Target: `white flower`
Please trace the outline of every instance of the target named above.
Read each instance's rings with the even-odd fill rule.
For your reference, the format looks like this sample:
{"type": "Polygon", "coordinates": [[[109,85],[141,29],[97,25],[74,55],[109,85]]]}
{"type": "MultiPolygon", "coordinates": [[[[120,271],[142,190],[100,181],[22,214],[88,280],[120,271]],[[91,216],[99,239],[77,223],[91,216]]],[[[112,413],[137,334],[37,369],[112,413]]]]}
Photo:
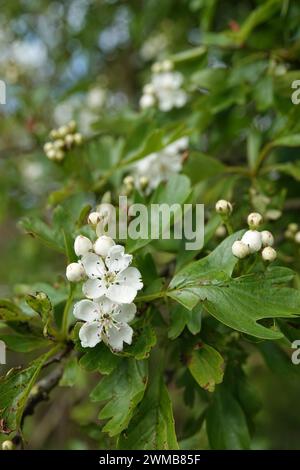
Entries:
{"type": "Polygon", "coordinates": [[[93,253],[89,253],[82,258],[82,263],[89,279],[83,284],[83,292],[87,298],[96,299],[105,296],[114,302],[121,303],[131,303],[136,296],[138,291],[144,286],[141,280],[141,275],[138,269],[134,267],[129,267],[132,260],[132,255],[124,254],[124,247],[120,245],[115,245],[110,248],[104,262],[101,257],[93,253]]]}
{"type": "Polygon", "coordinates": [[[263,247],[272,246],[273,246],[274,242],[274,238],[271,232],[266,230],[265,230],[261,232],[262,242],[263,247]]]}
{"type": "Polygon", "coordinates": [[[162,151],[150,154],[136,163],[133,168],[133,173],[135,176],[135,183],[138,188],[142,190],[141,179],[143,177],[147,177],[148,183],[146,192],[149,193],[159,185],[163,181],[167,181],[172,174],[175,174],[180,172],[182,168],[182,152],[188,148],[188,137],[183,137],[165,147],[162,151]]]}
{"type": "Polygon", "coordinates": [[[217,213],[219,214],[223,214],[228,215],[232,213],[232,206],[230,202],[226,200],[220,200],[216,202],[215,208],[217,213]]]}
{"type": "Polygon", "coordinates": [[[260,226],[263,222],[263,218],[261,214],[257,213],[252,213],[248,215],[247,222],[249,226],[251,229],[255,229],[260,226]]]}
{"type": "Polygon", "coordinates": [[[143,94],[140,100],[140,105],[142,109],[153,106],[157,100],[158,106],[161,111],[169,111],[174,108],[178,108],[182,107],[186,104],[188,97],[182,87],[183,81],[183,75],[179,72],[172,71],[172,62],[168,61],[165,61],[161,64],[157,64],[157,66],[153,66],[153,73],[151,81],[143,89],[143,94]]]}
{"type": "Polygon", "coordinates": [[[69,264],[66,269],[66,275],[67,279],[71,282],[78,282],[84,279],[85,277],[85,271],[81,263],[77,263],[76,262],[69,264]]]}
{"type": "Polygon", "coordinates": [[[114,240],[110,237],[109,236],[101,235],[96,241],[94,245],[94,250],[96,254],[102,256],[102,257],[106,257],[111,247],[115,245],[115,244],[114,240]]]}
{"type": "Polygon", "coordinates": [[[80,235],[76,237],[74,244],[74,250],[77,256],[82,256],[92,250],[93,246],[91,240],[88,238],[82,235],[80,235]]]}
{"type": "Polygon", "coordinates": [[[276,259],[277,255],[277,253],[275,249],[270,246],[268,246],[264,248],[262,252],[262,256],[263,260],[270,262],[274,261],[276,259]]]}
{"type": "Polygon", "coordinates": [[[136,306],[132,303],[121,305],[117,304],[102,296],[97,302],[89,300],[82,300],[75,304],[73,314],[78,319],[87,322],[80,328],[79,335],[82,347],[93,347],[103,340],[107,344],[115,351],[121,351],[123,348],[123,343],[131,344],[132,340],[133,330],[128,324],[134,317],[136,312],[136,306]]]}
{"type": "Polygon", "coordinates": [[[261,233],[255,230],[248,230],[243,236],[241,240],[241,241],[249,247],[250,253],[252,253],[256,252],[260,250],[262,246],[262,238],[261,233]]]}
{"type": "Polygon", "coordinates": [[[250,251],[248,245],[247,245],[241,241],[235,241],[232,246],[232,252],[234,256],[240,259],[242,259],[249,255],[250,251]]]}

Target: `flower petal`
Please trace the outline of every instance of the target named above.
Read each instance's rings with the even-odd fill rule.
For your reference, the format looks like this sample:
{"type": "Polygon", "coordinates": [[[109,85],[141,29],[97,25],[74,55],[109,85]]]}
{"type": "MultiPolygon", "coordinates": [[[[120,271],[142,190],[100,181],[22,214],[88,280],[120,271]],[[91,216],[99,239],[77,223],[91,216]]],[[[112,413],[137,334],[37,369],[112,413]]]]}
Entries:
{"type": "Polygon", "coordinates": [[[110,345],[113,350],[117,351],[121,351],[123,348],[123,342],[128,343],[126,344],[131,344],[132,341],[133,331],[131,327],[125,323],[121,323],[117,328],[113,326],[113,327],[109,329],[106,336],[108,344],[110,345]]]}
{"type": "Polygon", "coordinates": [[[99,318],[99,314],[100,314],[98,305],[94,302],[90,300],[82,300],[78,302],[77,302],[74,307],[73,314],[77,319],[82,320],[87,322],[91,322],[99,318]]]}
{"type": "Polygon", "coordinates": [[[87,323],[86,323],[82,326],[79,332],[79,339],[80,337],[82,347],[93,347],[97,345],[101,340],[102,328],[100,323],[96,321],[93,322],[87,323]]]}
{"type": "Polygon", "coordinates": [[[139,270],[137,268],[133,267],[128,267],[128,268],[124,270],[117,275],[116,280],[115,282],[120,284],[120,285],[129,287],[138,290],[142,289],[143,285],[141,278],[141,274],[139,270]]]}
{"type": "Polygon", "coordinates": [[[105,314],[109,314],[113,311],[116,306],[116,304],[114,303],[108,298],[104,296],[104,297],[99,298],[97,301],[97,303],[99,306],[100,311],[105,314]]]}
{"type": "Polygon", "coordinates": [[[133,301],[137,294],[137,290],[136,289],[129,286],[123,285],[112,284],[107,290],[107,291],[105,295],[112,301],[116,303],[122,303],[129,304],[133,301]]]}
{"type": "Polygon", "coordinates": [[[100,256],[99,256],[94,253],[89,253],[82,257],[82,258],[81,262],[84,268],[87,275],[90,279],[100,278],[104,275],[106,271],[104,263],[100,256]]]}
{"type": "Polygon", "coordinates": [[[120,245],[115,245],[111,247],[105,260],[106,265],[109,270],[115,272],[119,272],[127,268],[131,262],[132,260],[132,255],[124,254],[124,247],[120,245]]]}
{"type": "Polygon", "coordinates": [[[84,295],[90,299],[97,299],[101,297],[106,294],[106,289],[105,285],[103,285],[101,280],[99,279],[90,279],[84,283],[82,289],[84,295]]]}
{"type": "Polygon", "coordinates": [[[131,303],[132,304],[125,304],[117,306],[113,315],[114,318],[119,322],[129,323],[134,317],[136,313],[137,309],[135,304],[131,303]]]}

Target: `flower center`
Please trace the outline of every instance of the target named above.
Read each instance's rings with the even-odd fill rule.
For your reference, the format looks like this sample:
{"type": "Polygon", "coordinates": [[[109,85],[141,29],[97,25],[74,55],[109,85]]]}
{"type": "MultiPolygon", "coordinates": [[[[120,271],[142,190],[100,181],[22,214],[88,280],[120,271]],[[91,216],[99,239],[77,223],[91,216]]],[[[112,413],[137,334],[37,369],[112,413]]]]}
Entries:
{"type": "Polygon", "coordinates": [[[112,272],[108,272],[104,274],[104,278],[103,278],[106,285],[106,287],[107,287],[114,282],[116,278],[116,274],[112,272]]]}

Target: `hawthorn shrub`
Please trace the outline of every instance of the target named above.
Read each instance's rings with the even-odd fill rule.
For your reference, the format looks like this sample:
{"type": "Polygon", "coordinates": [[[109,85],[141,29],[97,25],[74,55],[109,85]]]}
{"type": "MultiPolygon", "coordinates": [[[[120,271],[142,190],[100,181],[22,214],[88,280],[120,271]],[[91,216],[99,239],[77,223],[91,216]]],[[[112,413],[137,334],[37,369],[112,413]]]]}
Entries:
{"type": "MultiPolygon", "coordinates": [[[[1,365],[0,394],[0,427],[2,448],[201,449],[298,448],[296,427],[279,416],[280,440],[272,428],[272,401],[277,393],[297,409],[294,386],[300,375],[294,341],[300,340],[299,243],[300,117],[295,80],[300,80],[299,53],[300,4],[292,0],[225,2],[199,0],[126,2],[57,2],[53,4],[40,0],[21,7],[17,1],[8,1],[0,18],[4,33],[2,48],[9,51],[0,64],[1,77],[7,85],[7,104],[2,106],[1,185],[2,244],[0,338],[6,346],[7,367],[1,365]],[[152,204],[191,205],[204,204],[205,230],[203,247],[187,251],[185,239],[165,238],[166,221],[162,217],[157,226],[158,239],[141,237],[145,219],[135,228],[140,236],[111,236],[106,231],[115,208],[118,220],[126,213],[128,225],[132,220],[131,206],[142,203],[148,216],[152,204]],[[125,206],[119,207],[119,196],[127,197],[125,206]],[[16,236],[15,220],[22,231],[16,236]]],[[[175,215],[171,221],[173,235],[175,215]]]]}

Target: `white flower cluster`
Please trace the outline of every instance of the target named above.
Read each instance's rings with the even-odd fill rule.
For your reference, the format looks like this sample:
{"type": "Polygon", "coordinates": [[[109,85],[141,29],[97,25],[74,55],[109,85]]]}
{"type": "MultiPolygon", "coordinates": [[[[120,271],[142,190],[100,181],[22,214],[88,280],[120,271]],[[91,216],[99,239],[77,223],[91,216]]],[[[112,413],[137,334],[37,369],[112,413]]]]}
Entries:
{"type": "Polygon", "coordinates": [[[286,231],[285,232],[285,236],[287,239],[295,241],[298,244],[300,244],[300,234],[299,227],[297,223],[290,223],[288,226],[286,231]]]}
{"type": "Polygon", "coordinates": [[[59,161],[63,160],[65,156],[65,152],[75,146],[81,145],[83,141],[82,135],[78,132],[76,132],[76,125],[75,121],[71,121],[66,125],[62,126],[57,129],[53,129],[50,133],[50,137],[54,140],[45,143],[44,148],[45,154],[50,160],[54,160],[59,161]]]}
{"type": "Polygon", "coordinates": [[[188,149],[188,137],[182,137],[167,146],[159,152],[151,154],[140,160],[133,166],[132,170],[133,176],[124,178],[124,183],[129,189],[134,186],[148,194],[162,182],[167,181],[172,174],[178,173],[182,170],[183,156],[184,152],[188,149]]]}
{"type": "Polygon", "coordinates": [[[174,108],[181,108],[186,104],[188,97],[186,91],[182,88],[183,82],[183,75],[177,71],[173,71],[173,64],[170,60],[166,60],[160,63],[155,63],[152,68],[152,77],[150,83],[146,84],[143,89],[143,94],[140,100],[140,106],[142,110],[153,106],[157,104],[159,109],[164,112],[169,111],[174,108]]]}
{"type": "Polygon", "coordinates": [[[232,246],[232,251],[233,255],[241,259],[253,253],[258,252],[262,249],[262,252],[261,252],[263,260],[270,262],[275,260],[277,256],[276,250],[272,247],[274,243],[274,238],[271,232],[266,230],[260,232],[256,229],[262,224],[263,220],[261,214],[257,213],[250,213],[247,220],[249,226],[249,230],[243,235],[242,239],[234,242],[232,246]]]}
{"type": "Polygon", "coordinates": [[[78,262],[69,264],[66,271],[66,277],[71,282],[76,282],[84,280],[83,287],[83,292],[86,298],[75,304],[73,314],[79,320],[85,322],[78,333],[83,347],[93,347],[103,340],[108,345],[115,351],[122,351],[124,342],[131,345],[133,332],[128,323],[135,317],[136,307],[133,302],[138,292],[143,286],[140,273],[137,268],[130,266],[132,259],[132,255],[126,254],[123,246],[115,244],[114,240],[102,234],[94,243],[88,238],[79,234],[75,240],[74,247],[75,253],[79,258],[78,262]]]}

